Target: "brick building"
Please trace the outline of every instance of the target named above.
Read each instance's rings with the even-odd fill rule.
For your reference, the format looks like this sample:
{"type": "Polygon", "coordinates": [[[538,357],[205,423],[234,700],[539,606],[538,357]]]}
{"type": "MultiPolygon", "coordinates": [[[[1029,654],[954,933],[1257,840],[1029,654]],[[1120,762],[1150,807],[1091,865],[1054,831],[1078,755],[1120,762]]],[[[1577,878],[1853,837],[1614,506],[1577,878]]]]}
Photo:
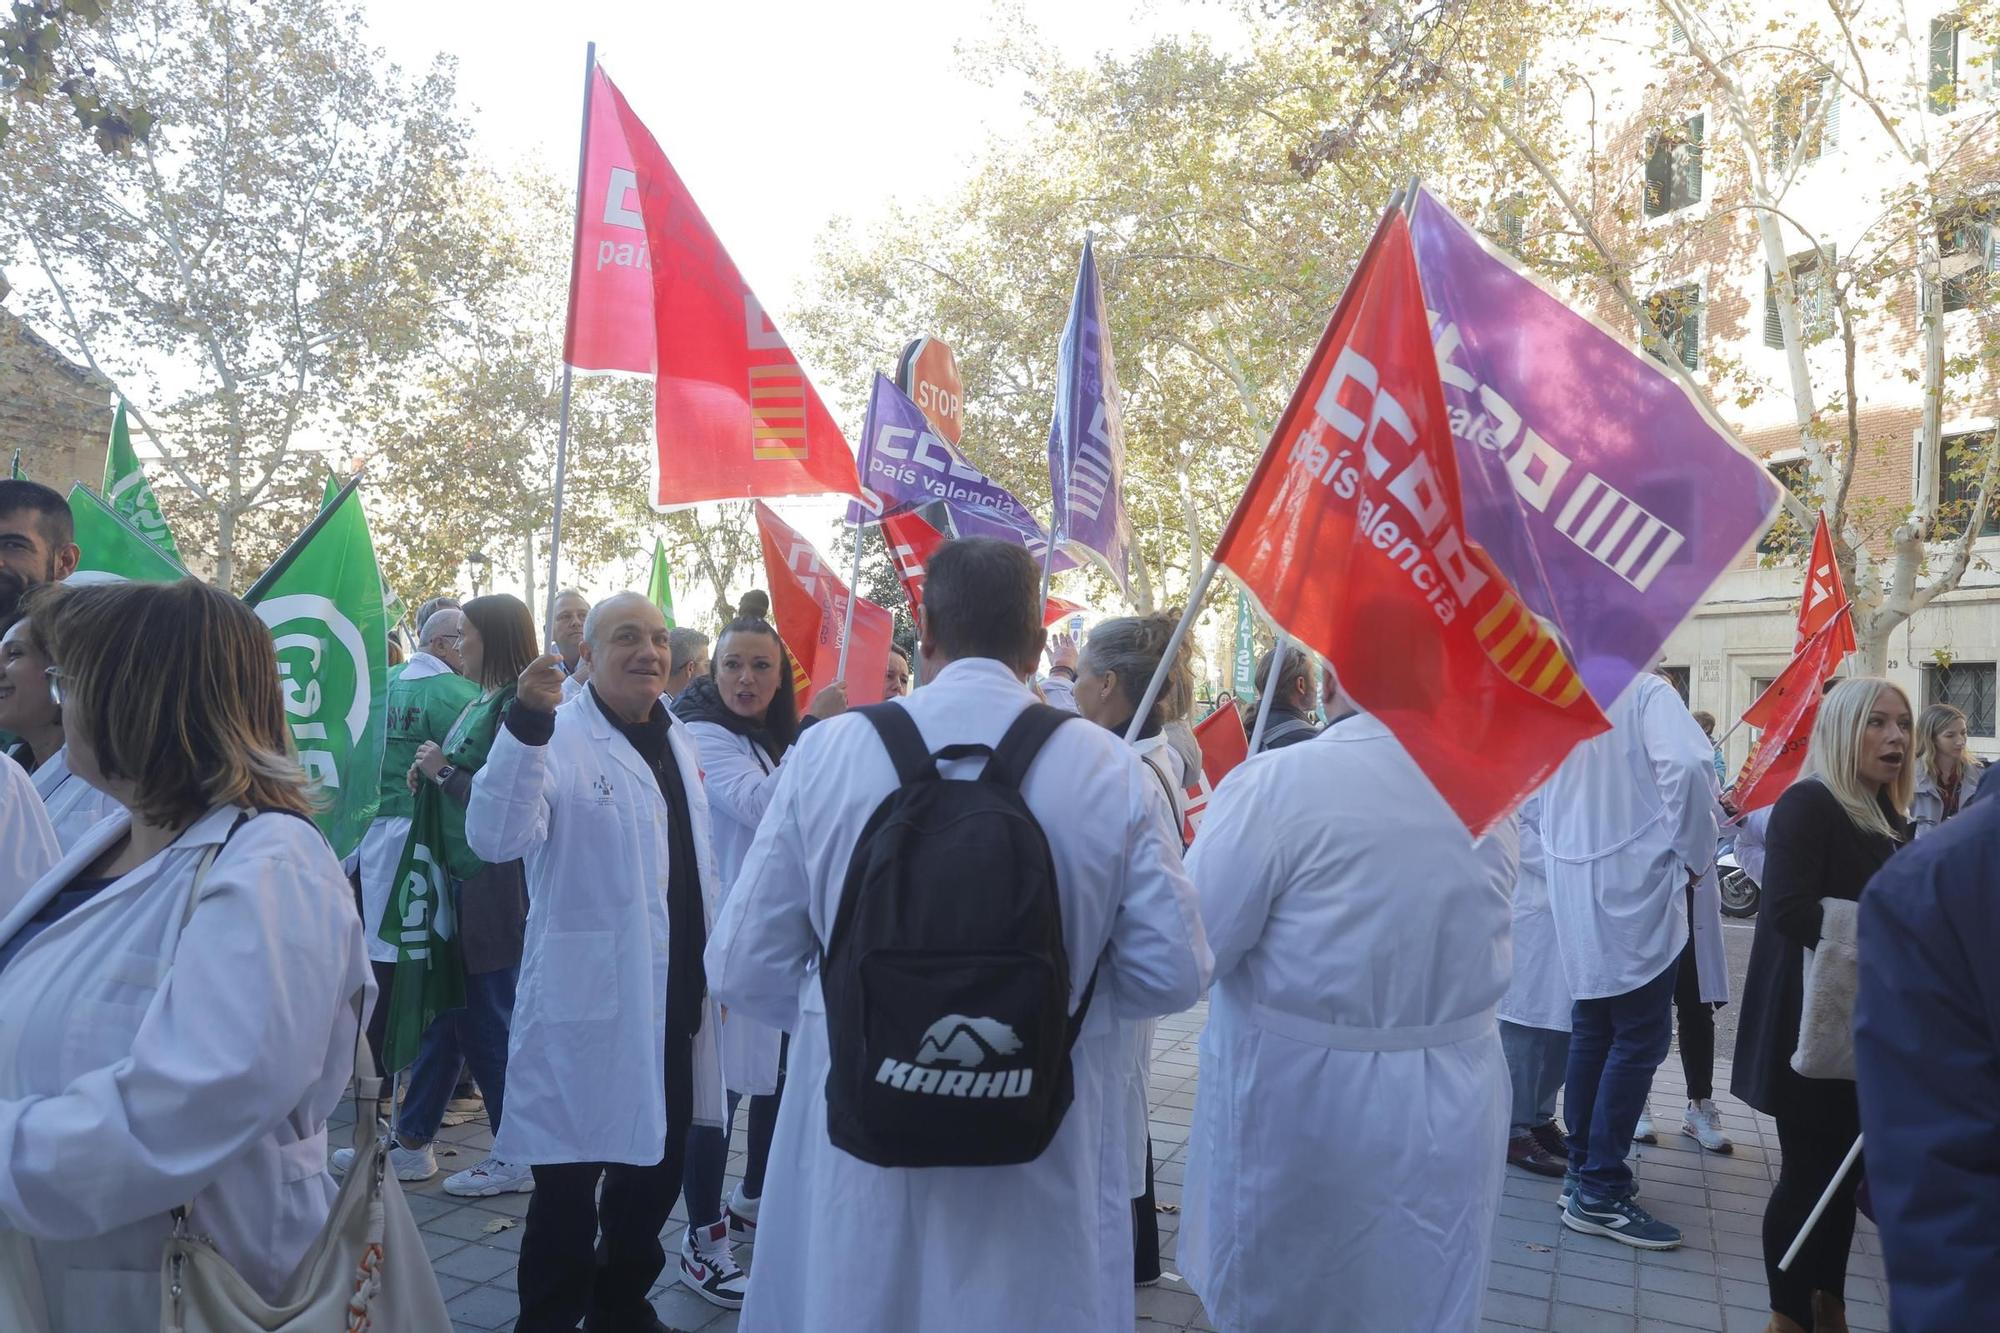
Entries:
{"type": "MultiPolygon", "coordinates": [[[[1791,54],[1730,63],[1785,218],[1781,225],[1816,406],[1841,402],[1848,376],[1827,280],[1856,284],[1855,404],[1861,442],[1851,483],[1848,518],[1887,577],[1891,533],[1920,497],[1923,342],[1917,263],[1932,245],[1940,256],[1946,352],[1970,369],[1949,381],[1937,491],[1940,539],[1930,548],[1930,566],[1942,565],[1946,537],[1961,531],[2000,404],[1991,352],[1982,348],[2000,292],[1984,290],[2000,259],[2000,80],[1995,51],[1960,26],[1950,6],[1918,2],[1867,43],[1865,86],[1849,52],[1828,42],[1828,67],[1791,54]],[[1899,193],[1921,185],[1928,211],[1920,216],[1898,206],[1899,193]],[[1922,141],[1926,161],[1912,165],[1907,146],[1922,141]]],[[[1790,487],[1811,489],[1785,344],[1751,201],[1750,165],[1729,97],[1696,57],[1688,34],[1641,11],[1634,28],[1604,35],[1600,76],[1577,82],[1575,124],[1598,128],[1595,224],[1615,255],[1631,257],[1630,284],[1659,334],[1655,355],[1679,359],[1745,445],[1790,487]]],[[[1799,532],[1783,523],[1667,642],[1667,665],[1694,707],[1710,710],[1726,728],[1789,660],[1803,575],[1799,532]]],[[[1976,751],[2000,757],[1995,697],[2000,625],[2000,511],[1988,514],[1962,582],[1887,636],[1887,670],[1917,704],[1950,701],[1968,712],[1976,751]]],[[[1495,228],[1518,246],[1524,225],[1564,226],[1556,213],[1504,208],[1495,228]]],[[[1702,34],[1718,47],[1783,47],[1796,33],[1769,36],[1761,23],[1754,37],[1702,34]]],[[[1611,329],[1631,330],[1632,316],[1605,288],[1594,314],[1611,329]]],[[[1733,767],[1746,757],[1750,736],[1739,730],[1728,748],[1733,767]]],[[[1581,141],[1569,169],[1586,176],[1590,145],[1581,141]]],[[[1782,27],[1789,4],[1774,0],[1769,14],[1782,27]]]]}
{"type": "Polygon", "coordinates": [[[3,305],[9,288],[0,275],[0,469],[9,466],[17,451],[25,475],[65,493],[79,480],[93,487],[101,485],[115,396],[114,385],[93,370],[71,361],[3,305]]]}

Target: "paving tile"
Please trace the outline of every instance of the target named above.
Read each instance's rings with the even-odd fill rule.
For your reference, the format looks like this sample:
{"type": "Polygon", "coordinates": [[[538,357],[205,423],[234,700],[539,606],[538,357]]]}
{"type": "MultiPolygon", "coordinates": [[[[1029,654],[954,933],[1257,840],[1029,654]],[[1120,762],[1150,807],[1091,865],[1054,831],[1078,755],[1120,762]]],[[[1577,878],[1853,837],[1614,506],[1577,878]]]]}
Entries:
{"type": "Polygon", "coordinates": [[[1177,1291],[1161,1287],[1139,1289],[1136,1293],[1136,1311],[1141,1316],[1156,1319],[1175,1327],[1181,1327],[1192,1321],[1201,1311],[1201,1302],[1190,1292],[1177,1291]]]}
{"type": "Polygon", "coordinates": [[[1588,1307],[1558,1304],[1554,1309],[1552,1318],[1548,1326],[1550,1333],[1636,1333],[1636,1318],[1588,1307]]]}
{"type": "Polygon", "coordinates": [[[456,1323],[463,1323],[482,1330],[493,1330],[513,1321],[519,1314],[519,1300],[509,1293],[482,1286],[463,1293],[447,1303],[447,1311],[456,1323]]]}
{"type": "Polygon", "coordinates": [[[513,1270],[518,1260],[518,1255],[505,1250],[479,1245],[469,1245],[446,1256],[434,1265],[437,1271],[481,1283],[488,1282],[502,1273],[513,1270]]]}
{"type": "Polygon", "coordinates": [[[1507,1263],[1494,1263],[1489,1267],[1488,1282],[1488,1294],[1506,1293],[1546,1300],[1551,1292],[1552,1279],[1549,1272],[1507,1263]]]}
{"type": "Polygon", "coordinates": [[[1547,1299],[1508,1292],[1496,1292],[1489,1289],[1485,1297],[1483,1313],[1485,1318],[1516,1327],[1538,1329],[1546,1327],[1550,1308],[1547,1299]]]}
{"type": "Polygon", "coordinates": [[[1556,1299],[1558,1304],[1588,1307],[1595,1310],[1620,1313],[1630,1315],[1636,1311],[1636,1294],[1631,1286],[1563,1275],[1559,1273],[1556,1279],[1556,1299]]]}
{"type": "Polygon", "coordinates": [[[438,1261],[458,1249],[463,1248],[466,1242],[461,1238],[425,1231],[420,1228],[427,1254],[435,1265],[438,1261]]]}
{"type": "Polygon", "coordinates": [[[1763,1333],[1768,1328],[1771,1314],[1767,1306],[1759,1308],[1725,1306],[1724,1311],[1724,1333],[1763,1333]]]}
{"type": "Polygon", "coordinates": [[[1641,1293],[1641,1313],[1645,1312],[1644,1295],[1648,1292],[1658,1292],[1707,1302],[1711,1305],[1720,1304],[1718,1281],[1712,1273],[1682,1270],[1641,1262],[1638,1266],[1638,1283],[1641,1293]]]}
{"type": "Polygon", "coordinates": [[[1698,1327],[1712,1325],[1717,1309],[1716,1302],[1642,1289],[1639,1294],[1639,1314],[1644,1318],[1698,1327]]]}
{"type": "Polygon", "coordinates": [[[1564,1250],[1558,1257],[1556,1268],[1557,1274],[1584,1278],[1630,1287],[1635,1279],[1636,1269],[1630,1251],[1619,1255],[1608,1255],[1576,1250],[1564,1250]]]}

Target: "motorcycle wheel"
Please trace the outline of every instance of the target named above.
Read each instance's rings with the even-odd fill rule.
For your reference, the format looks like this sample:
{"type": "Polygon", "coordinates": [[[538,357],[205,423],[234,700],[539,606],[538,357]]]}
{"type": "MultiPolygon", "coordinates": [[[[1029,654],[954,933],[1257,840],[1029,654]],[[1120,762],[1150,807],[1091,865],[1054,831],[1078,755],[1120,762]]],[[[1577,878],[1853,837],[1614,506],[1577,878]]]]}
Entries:
{"type": "Polygon", "coordinates": [[[1739,868],[1731,868],[1724,871],[1719,879],[1722,912],[1727,916],[1739,919],[1753,917],[1757,913],[1761,892],[1757,883],[1745,872],[1739,868]]]}

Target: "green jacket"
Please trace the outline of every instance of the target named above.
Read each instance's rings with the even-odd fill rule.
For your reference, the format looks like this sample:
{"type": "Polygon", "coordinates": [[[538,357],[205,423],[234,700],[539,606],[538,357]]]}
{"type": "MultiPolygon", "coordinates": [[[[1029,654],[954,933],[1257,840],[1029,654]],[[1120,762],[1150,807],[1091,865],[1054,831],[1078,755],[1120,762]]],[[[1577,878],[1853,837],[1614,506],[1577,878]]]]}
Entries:
{"type": "Polygon", "coordinates": [[[392,671],[387,691],[385,735],[377,817],[412,818],[415,806],[407,785],[407,774],[421,744],[427,740],[442,745],[459,713],[480,694],[476,683],[449,671],[410,679],[406,667],[392,671]]]}
{"type": "Polygon", "coordinates": [[[455,770],[453,781],[446,786],[442,817],[447,870],[454,879],[467,880],[485,868],[485,863],[471,851],[465,835],[465,811],[470,799],[472,778],[485,763],[503,717],[517,690],[511,683],[468,704],[449,729],[443,748],[448,762],[455,770]]]}

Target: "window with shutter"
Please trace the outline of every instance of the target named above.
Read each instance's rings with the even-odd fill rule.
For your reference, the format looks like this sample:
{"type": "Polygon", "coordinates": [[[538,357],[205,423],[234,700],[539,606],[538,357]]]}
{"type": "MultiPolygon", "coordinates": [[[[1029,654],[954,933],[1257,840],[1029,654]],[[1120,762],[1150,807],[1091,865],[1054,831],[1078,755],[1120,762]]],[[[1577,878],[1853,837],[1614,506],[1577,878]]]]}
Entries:
{"type": "MultiPolygon", "coordinates": [[[[1781,510],[1777,519],[1760,540],[1756,549],[1760,555],[1782,557],[1803,554],[1810,541],[1810,533],[1802,533],[1790,514],[1781,510]]],[[[1804,457],[1767,463],[1767,470],[1786,490],[1811,504],[1808,494],[1810,481],[1809,462],[1804,457]]]]}
{"type": "Polygon", "coordinates": [[[1967,308],[1984,285],[1984,277],[1996,271],[1996,248],[2000,246],[2000,234],[1996,234],[1995,220],[2000,217],[2000,199],[1979,199],[1962,204],[1946,213],[1939,222],[1937,234],[1940,260],[1940,285],[1943,310],[1949,312],[1967,308]]]}
{"type": "Polygon", "coordinates": [[[1957,708],[1966,715],[1968,734],[1990,739],[1996,735],[1996,685],[2000,685],[1995,662],[1954,662],[1947,666],[1928,666],[1924,668],[1924,697],[1926,705],[1945,704],[1957,708]]]}
{"type": "MultiPolygon", "coordinates": [[[[1935,535],[1942,540],[1954,540],[1963,533],[1973,514],[1992,434],[1981,430],[1947,435],[1941,439],[1943,454],[1939,475],[1935,535]]],[[[1980,537],[2000,536],[2000,495],[1988,502],[1988,511],[1978,533],[1980,537]]]]}
{"type": "Polygon", "coordinates": [[[1704,117],[1696,114],[1674,129],[1656,131],[1649,137],[1645,165],[1645,214],[1650,217],[1657,217],[1691,205],[1702,197],[1702,142],[1704,117]]]}
{"type": "MultiPolygon", "coordinates": [[[[1835,321],[1833,294],[1833,247],[1828,247],[1825,265],[1817,251],[1810,251],[1788,258],[1802,339],[1809,345],[1832,335],[1835,321]]],[[[1775,283],[1767,269],[1764,321],[1764,343],[1770,348],[1782,348],[1784,344],[1775,283]]]]}
{"type": "Polygon", "coordinates": [[[1930,32],[1929,99],[1933,110],[1941,113],[1949,111],[1957,104],[1959,40],[1962,19],[1956,15],[1947,15],[1932,20],[1930,32]]]}
{"type": "Polygon", "coordinates": [[[1701,362],[1701,313],[1700,290],[1697,284],[1685,284],[1654,293],[1645,299],[1643,306],[1656,338],[1649,340],[1648,353],[1663,361],[1670,355],[1676,358],[1690,371],[1699,371],[1701,362]]]}
{"type": "Polygon", "coordinates": [[[1838,144],[1840,86],[1830,77],[1801,76],[1790,81],[1774,95],[1770,156],[1773,169],[1783,169],[1804,138],[1803,161],[1814,161],[1832,151],[1838,144]]]}

